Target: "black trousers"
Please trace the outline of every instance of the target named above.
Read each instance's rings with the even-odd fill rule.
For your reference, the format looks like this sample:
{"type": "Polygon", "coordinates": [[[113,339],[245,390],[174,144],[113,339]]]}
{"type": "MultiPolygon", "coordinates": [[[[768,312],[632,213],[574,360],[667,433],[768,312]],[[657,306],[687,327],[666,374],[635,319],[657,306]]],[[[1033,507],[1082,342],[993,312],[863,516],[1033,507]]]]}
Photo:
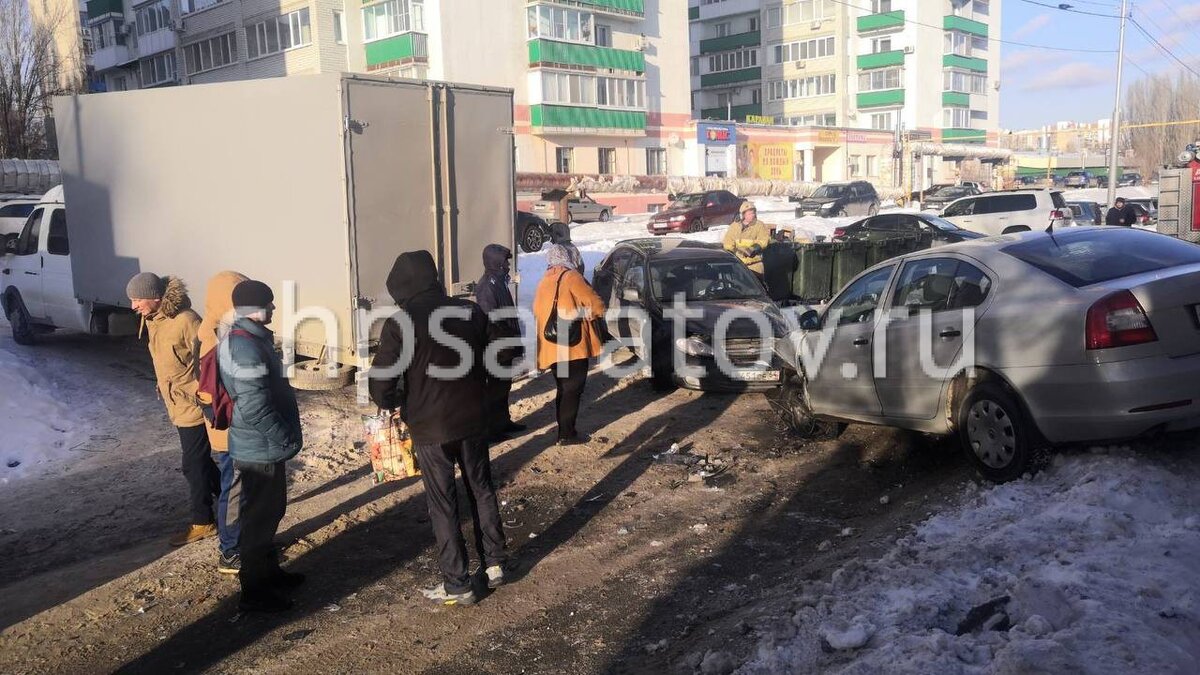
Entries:
{"type": "Polygon", "coordinates": [[[489,377],[486,386],[486,400],[488,420],[488,433],[498,433],[504,430],[511,422],[509,407],[509,398],[512,386],[512,380],[505,378],[499,378],[489,377]]]}
{"type": "Polygon", "coordinates": [[[497,498],[491,474],[491,466],[486,442],[481,436],[445,444],[419,444],[415,446],[422,475],[431,523],[437,543],[439,565],[443,575],[445,590],[449,593],[463,593],[471,587],[468,571],[468,556],[460,525],[455,466],[459,466],[465,485],[473,522],[476,552],[485,567],[504,564],[505,556],[505,537],[500,519],[497,498]]]}
{"type": "Polygon", "coordinates": [[[273,550],[273,542],[280,522],[285,513],[287,498],[285,462],[265,463],[239,461],[235,459],[234,466],[240,472],[241,482],[240,541],[239,545],[242,565],[239,575],[243,593],[260,593],[281,570],[273,550]]]}
{"type": "Polygon", "coordinates": [[[579,359],[566,362],[565,377],[560,371],[561,363],[551,367],[555,378],[556,388],[556,412],[558,427],[558,440],[574,438],[577,434],[576,423],[582,396],[588,372],[588,359],[579,359]]]}
{"type": "Polygon", "coordinates": [[[214,524],[214,498],[221,493],[221,474],[212,457],[212,452],[205,426],[201,425],[192,427],[177,427],[182,449],[182,472],[189,487],[189,507],[191,523],[197,525],[214,524]]]}

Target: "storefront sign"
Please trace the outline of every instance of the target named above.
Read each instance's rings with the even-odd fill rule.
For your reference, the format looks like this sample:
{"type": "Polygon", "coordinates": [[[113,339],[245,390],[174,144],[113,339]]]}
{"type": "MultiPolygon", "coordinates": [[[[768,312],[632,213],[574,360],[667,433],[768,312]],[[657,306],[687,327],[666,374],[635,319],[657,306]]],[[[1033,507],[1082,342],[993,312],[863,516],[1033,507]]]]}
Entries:
{"type": "Polygon", "coordinates": [[[791,180],[793,175],[793,143],[755,143],[745,142],[738,145],[738,176],[774,180],[791,180]]]}
{"type": "Polygon", "coordinates": [[[705,145],[713,145],[724,146],[731,145],[736,143],[736,128],[732,125],[722,125],[706,123],[697,124],[698,142],[705,145]]]}
{"type": "Polygon", "coordinates": [[[824,144],[830,144],[841,145],[841,135],[838,131],[828,130],[818,131],[818,142],[824,144]]]}
{"type": "Polygon", "coordinates": [[[765,125],[774,125],[775,121],[775,118],[771,116],[753,115],[746,115],[746,123],[750,124],[765,125]]]}
{"type": "Polygon", "coordinates": [[[867,143],[867,138],[865,134],[857,132],[846,132],[846,138],[847,142],[852,143],[867,143]]]}

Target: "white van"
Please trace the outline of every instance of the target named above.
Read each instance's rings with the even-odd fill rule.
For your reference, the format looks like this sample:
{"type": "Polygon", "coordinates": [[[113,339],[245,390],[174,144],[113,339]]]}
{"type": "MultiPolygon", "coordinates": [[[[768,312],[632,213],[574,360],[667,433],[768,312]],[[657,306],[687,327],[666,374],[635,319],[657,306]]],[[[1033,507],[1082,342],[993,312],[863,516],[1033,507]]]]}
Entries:
{"type": "Polygon", "coordinates": [[[1044,189],[1026,189],[989,193],[961,198],[947,205],[941,216],[961,228],[991,236],[1023,231],[1057,229],[1074,225],[1073,214],[1061,192],[1044,189]]]}

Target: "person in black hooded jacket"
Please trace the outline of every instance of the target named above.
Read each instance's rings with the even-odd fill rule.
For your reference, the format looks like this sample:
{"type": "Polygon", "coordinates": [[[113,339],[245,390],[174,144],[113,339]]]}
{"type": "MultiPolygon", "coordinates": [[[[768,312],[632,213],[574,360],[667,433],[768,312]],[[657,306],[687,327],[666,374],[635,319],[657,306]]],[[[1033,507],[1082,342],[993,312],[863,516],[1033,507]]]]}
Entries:
{"type": "MultiPolygon", "coordinates": [[[[508,286],[509,280],[511,250],[498,244],[488,244],[482,254],[485,271],[475,287],[475,301],[488,316],[488,343],[502,339],[519,338],[521,334],[520,322],[516,317],[502,318],[492,316],[495,310],[515,308],[515,303],[508,286]]],[[[489,438],[496,439],[507,433],[525,430],[526,426],[512,422],[509,407],[509,398],[513,380],[495,373],[487,372],[486,395],[489,438]]],[[[497,363],[506,368],[511,367],[524,353],[521,346],[502,348],[497,355],[497,363]]]]}
{"type": "Polygon", "coordinates": [[[458,501],[454,473],[456,465],[460,468],[471,508],[477,553],[481,556],[490,588],[502,585],[505,544],[486,440],[484,349],[487,341],[487,320],[480,307],[471,301],[447,297],[432,256],[426,251],[404,252],[397,258],[387,280],[387,289],[409,322],[392,317],[385,322],[369,379],[370,398],[382,409],[399,409],[410,431],[421,472],[431,521],[437,542],[443,583],[423,592],[429,599],[446,604],[473,604],[476,599],[469,576],[467,552],[459,524],[458,501]],[[440,309],[466,315],[440,317],[441,330],[452,340],[434,338],[434,316],[440,309]],[[430,372],[431,368],[451,369],[464,367],[463,359],[469,360],[464,373],[448,376],[430,372]],[[406,367],[397,366],[407,340],[412,357],[406,367]]]}

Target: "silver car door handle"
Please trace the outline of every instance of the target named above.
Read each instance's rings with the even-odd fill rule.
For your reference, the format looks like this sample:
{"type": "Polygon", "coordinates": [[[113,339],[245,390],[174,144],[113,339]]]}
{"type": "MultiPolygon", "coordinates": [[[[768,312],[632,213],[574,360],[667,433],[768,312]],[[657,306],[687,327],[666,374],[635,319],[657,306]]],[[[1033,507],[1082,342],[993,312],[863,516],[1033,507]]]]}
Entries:
{"type": "Polygon", "coordinates": [[[953,328],[946,328],[939,333],[939,337],[943,339],[947,339],[956,338],[961,336],[961,331],[953,328]]]}
{"type": "Polygon", "coordinates": [[[25,271],[24,274],[34,276],[36,276],[40,273],[29,271],[25,271]]]}
{"type": "Polygon", "coordinates": [[[867,337],[860,337],[852,341],[853,346],[859,346],[859,347],[868,345],[870,341],[867,337]]]}

